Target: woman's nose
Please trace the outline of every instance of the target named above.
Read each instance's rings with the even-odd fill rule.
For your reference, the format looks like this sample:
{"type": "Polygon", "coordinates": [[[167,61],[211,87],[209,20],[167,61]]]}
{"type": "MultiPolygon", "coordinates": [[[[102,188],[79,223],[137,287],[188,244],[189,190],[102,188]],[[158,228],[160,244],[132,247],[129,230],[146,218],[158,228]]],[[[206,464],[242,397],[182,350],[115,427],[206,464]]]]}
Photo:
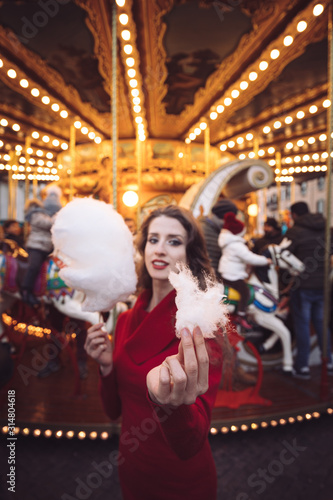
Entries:
{"type": "Polygon", "coordinates": [[[161,254],[165,254],[165,247],[164,242],[160,241],[156,244],[155,248],[155,252],[160,255],[161,254]]]}

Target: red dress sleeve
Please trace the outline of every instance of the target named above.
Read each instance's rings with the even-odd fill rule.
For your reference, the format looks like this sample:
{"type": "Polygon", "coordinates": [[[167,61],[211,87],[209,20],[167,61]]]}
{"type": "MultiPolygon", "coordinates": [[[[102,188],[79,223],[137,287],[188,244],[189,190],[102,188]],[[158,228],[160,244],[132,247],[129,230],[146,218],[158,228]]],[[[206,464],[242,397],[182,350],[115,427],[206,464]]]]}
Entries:
{"type": "Polygon", "coordinates": [[[209,371],[209,386],[208,391],[204,394],[199,396],[194,404],[190,405],[182,405],[175,409],[156,404],[150,400],[147,391],[147,396],[154,411],[165,439],[180,459],[186,460],[197,454],[202,448],[207,438],[210,429],[211,415],[214,405],[222,373],[222,357],[220,347],[214,340],[209,340],[209,345],[210,359],[211,359],[209,371]]]}
{"type": "MultiPolygon", "coordinates": [[[[117,420],[121,415],[122,408],[121,401],[118,391],[118,386],[117,381],[116,370],[113,369],[108,376],[104,376],[100,375],[99,386],[99,391],[102,403],[104,410],[111,420],[117,420]]],[[[126,312],[119,315],[116,326],[115,333],[115,342],[113,356],[114,358],[116,356],[118,347],[119,347],[118,336],[122,330],[122,326],[126,316],[126,312]]]]}

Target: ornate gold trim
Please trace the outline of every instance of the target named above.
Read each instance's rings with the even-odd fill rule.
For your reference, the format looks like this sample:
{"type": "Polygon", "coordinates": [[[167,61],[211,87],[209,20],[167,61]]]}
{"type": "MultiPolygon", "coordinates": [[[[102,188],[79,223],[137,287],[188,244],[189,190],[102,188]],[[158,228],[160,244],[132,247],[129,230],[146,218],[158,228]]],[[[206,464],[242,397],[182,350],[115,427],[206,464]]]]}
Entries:
{"type": "Polygon", "coordinates": [[[223,61],[219,67],[208,79],[205,87],[198,90],[195,96],[194,104],[187,107],[175,120],[175,116],[166,114],[165,107],[162,101],[167,91],[165,81],[167,73],[165,62],[166,54],[163,45],[163,37],[167,26],[162,22],[162,18],[175,4],[175,0],[143,0],[142,14],[144,19],[142,31],[147,30],[149,34],[145,36],[145,52],[151,54],[151,60],[146,65],[144,73],[149,75],[149,67],[157,71],[160,78],[156,78],[156,84],[153,89],[149,91],[149,106],[148,115],[152,125],[152,132],[154,136],[170,137],[170,126],[174,132],[173,136],[184,133],[189,127],[193,123],[206,113],[212,101],[222,94],[227,82],[232,81],[238,72],[240,67],[244,65],[259,48],[265,39],[276,25],[276,20],[282,21],[288,9],[292,8],[297,1],[290,2],[286,0],[279,2],[266,2],[264,7],[259,11],[255,17],[256,25],[251,33],[243,36],[236,51],[223,61]]]}
{"type": "MultiPolygon", "coordinates": [[[[308,104],[316,104],[316,101],[327,95],[328,84],[326,83],[307,90],[301,94],[298,94],[284,101],[277,105],[267,108],[260,114],[241,123],[234,126],[230,125],[230,124],[223,128],[219,137],[218,143],[224,141],[228,140],[237,135],[240,135],[246,131],[252,130],[261,127],[270,120],[272,120],[272,117],[277,117],[283,114],[288,114],[294,111],[299,107],[303,107],[308,104]]],[[[277,142],[275,138],[273,142],[277,142]]]]}
{"type": "MultiPolygon", "coordinates": [[[[127,71],[126,59],[131,56],[134,60],[134,64],[133,68],[136,72],[135,79],[137,83],[136,89],[139,91],[140,105],[141,109],[140,113],[135,113],[131,106],[131,111],[135,135],[137,127],[135,124],[135,117],[142,117],[142,123],[144,126],[145,134],[148,135],[147,127],[145,103],[145,97],[143,91],[143,82],[140,68],[141,66],[141,58],[137,46],[137,28],[132,15],[133,5],[132,0],[127,0],[124,6],[121,10],[122,13],[126,13],[128,17],[128,24],[123,28],[130,31],[131,37],[128,42],[123,40],[120,32],[118,37],[120,42],[121,49],[120,50],[120,58],[125,69],[127,71]],[[132,53],[129,55],[125,54],[123,49],[126,44],[130,44],[132,47],[132,53]]],[[[131,78],[126,75],[126,81],[127,89],[126,93],[128,96],[128,103],[132,102],[133,98],[131,94],[131,87],[128,85],[131,78]]]]}
{"type": "MultiPolygon", "coordinates": [[[[246,79],[249,72],[255,69],[258,73],[258,77],[254,84],[250,84],[248,89],[242,92],[240,96],[234,100],[231,106],[227,107],[221,115],[214,122],[210,121],[212,142],[216,143],[220,141],[221,133],[229,117],[239,109],[245,106],[255,96],[264,90],[268,85],[272,81],[282,72],[285,66],[302,54],[310,43],[321,41],[325,36],[325,27],[326,17],[324,13],[320,20],[312,15],[312,10],[313,6],[316,2],[314,1],[303,11],[298,14],[286,28],[283,33],[268,46],[260,56],[260,60],[270,60],[269,69],[263,72],[258,71],[258,62],[255,63],[242,74],[238,81],[233,84],[234,88],[238,88],[241,81],[246,79]],[[297,46],[295,41],[290,47],[284,47],[283,59],[280,57],[272,62],[269,57],[270,52],[274,48],[283,46],[283,39],[288,34],[296,32],[296,26],[300,20],[305,20],[308,25],[306,31],[297,34],[297,46]]],[[[224,97],[228,96],[227,92],[224,97]]]]}
{"type": "MultiPolygon", "coordinates": [[[[103,85],[107,94],[111,96],[112,66],[112,62],[111,49],[112,45],[111,22],[108,15],[107,0],[78,0],[74,0],[77,5],[87,12],[86,23],[88,28],[92,34],[95,43],[94,50],[95,55],[98,61],[99,72],[103,79],[103,85]]],[[[117,80],[118,96],[118,115],[122,120],[118,120],[119,136],[130,137],[135,133],[131,118],[131,112],[128,100],[126,97],[127,93],[125,78],[123,71],[119,71],[117,80]]],[[[108,133],[111,137],[111,131],[112,115],[111,110],[107,117],[107,123],[108,133]]],[[[118,53],[118,67],[121,68],[120,57],[118,53]]]]}
{"type": "MultiPolygon", "coordinates": [[[[31,116],[26,115],[24,112],[8,105],[4,103],[0,103],[0,114],[5,117],[9,117],[18,122],[25,125],[28,131],[35,129],[38,131],[42,131],[46,133],[54,136],[65,141],[69,141],[69,128],[66,135],[67,129],[58,125],[59,124],[50,126],[43,121],[31,116]]],[[[24,138],[18,139],[17,139],[16,143],[24,143],[24,138]]],[[[52,150],[56,150],[56,148],[51,147],[47,145],[47,149],[52,150]]]]}
{"type": "MultiPolygon", "coordinates": [[[[17,69],[26,76],[23,76],[33,83],[36,87],[44,89],[46,94],[53,96],[56,101],[62,102],[67,109],[71,111],[74,115],[77,114],[89,124],[92,124],[97,131],[104,133],[106,124],[105,118],[103,114],[98,112],[88,103],[83,103],[78,92],[73,86],[67,85],[59,73],[55,70],[46,64],[44,60],[39,56],[25,47],[11,30],[0,26],[0,50],[9,55],[7,60],[16,61],[19,53],[20,60],[28,62],[29,67],[24,73],[21,67],[17,69]],[[41,83],[34,83],[36,75],[41,83]],[[35,77],[30,77],[31,73],[35,77]],[[62,96],[60,98],[54,96],[62,96]],[[50,88],[50,91],[45,90],[50,88]]],[[[36,99],[31,96],[29,89],[24,89],[15,82],[15,90],[36,105],[45,106],[36,99]]],[[[62,125],[62,129],[67,120],[69,128],[69,119],[64,119],[60,118],[62,125]]],[[[11,66],[15,66],[15,63],[11,62],[11,66]]]]}

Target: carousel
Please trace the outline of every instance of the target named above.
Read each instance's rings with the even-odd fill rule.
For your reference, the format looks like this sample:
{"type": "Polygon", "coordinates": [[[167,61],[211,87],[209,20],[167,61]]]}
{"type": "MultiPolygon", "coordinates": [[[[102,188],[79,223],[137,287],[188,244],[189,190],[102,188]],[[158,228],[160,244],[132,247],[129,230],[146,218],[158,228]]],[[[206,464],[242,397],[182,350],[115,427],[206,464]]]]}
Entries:
{"type": "MultiPolygon", "coordinates": [[[[331,203],[333,41],[331,2],[301,0],[229,0],[225,1],[197,0],[5,0],[0,2],[0,221],[17,220],[25,236],[24,205],[29,198],[41,198],[51,184],[61,188],[63,206],[76,198],[90,197],[112,205],[122,217],[132,219],[138,229],[145,216],[156,207],[173,204],[187,208],[198,218],[209,215],[214,204],[222,198],[234,201],[246,226],[249,242],[262,235],[265,218],[272,217],[287,228],[290,223],[288,208],[293,201],[307,201],[312,212],[322,211],[327,219],[326,246],[330,245],[331,203]]],[[[103,411],[98,393],[98,369],[94,361],[86,356],[84,345],[86,331],[99,315],[82,311],[82,295],[65,284],[52,257],[46,262],[37,284],[41,305],[34,309],[21,301],[17,285],[26,265],[26,251],[6,246],[0,252],[1,319],[0,332],[2,341],[10,346],[9,376],[0,391],[0,410],[2,433],[7,434],[7,390],[16,391],[16,434],[105,439],[120,430],[120,423],[111,423],[103,411]]],[[[333,413],[333,382],[321,367],[320,352],[313,334],[311,349],[311,381],[300,381],[282,373],[296,352],[289,307],[281,304],[280,291],[254,279],[251,283],[253,331],[240,333],[236,347],[238,372],[226,363],[213,413],[211,432],[231,432],[288,424],[333,413]],[[266,345],[264,352],[258,352],[258,343],[266,345]]],[[[271,248],[273,282],[277,283],[279,270],[286,269],[293,276],[302,270],[300,261],[283,247],[277,252],[271,248]]],[[[111,336],[119,313],[133,304],[131,296],[103,315],[111,336]]],[[[325,283],[325,324],[332,324],[330,272],[325,283]]],[[[228,297],[231,314],[238,301],[228,297]]],[[[324,263],[330,271],[328,251],[324,263]]]]}

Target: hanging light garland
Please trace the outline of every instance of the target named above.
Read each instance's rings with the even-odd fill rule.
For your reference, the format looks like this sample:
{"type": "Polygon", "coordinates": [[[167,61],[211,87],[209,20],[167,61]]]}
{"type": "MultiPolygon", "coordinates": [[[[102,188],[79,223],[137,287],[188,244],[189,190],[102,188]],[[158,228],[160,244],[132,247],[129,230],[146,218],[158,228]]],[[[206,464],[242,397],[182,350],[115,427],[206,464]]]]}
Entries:
{"type": "MultiPolygon", "coordinates": [[[[301,42],[303,38],[306,39],[306,32],[310,24],[303,20],[304,12],[302,12],[289,24],[285,31],[281,36],[281,45],[278,49],[276,40],[270,44],[261,55],[259,64],[258,61],[246,69],[238,81],[231,88],[226,91],[223,97],[210,108],[207,119],[214,121],[218,118],[218,116],[223,114],[226,109],[230,107],[233,103],[241,94],[249,89],[253,83],[265,78],[265,71],[288,49],[296,41],[301,42]]],[[[323,13],[329,1],[326,1],[321,3],[313,2],[308,6],[305,12],[312,11],[313,18],[312,22],[323,13]]],[[[194,131],[199,125],[195,125],[189,132],[184,140],[187,144],[196,139],[197,136],[194,131]]],[[[275,121],[277,129],[281,126],[277,121],[275,121]]],[[[310,112],[314,111],[313,107],[310,112]]]]}
{"type": "MultiPolygon", "coordinates": [[[[0,70],[6,74],[9,86],[14,88],[22,94],[29,100],[33,100],[39,106],[43,105],[59,115],[61,118],[66,119],[78,129],[80,129],[82,134],[99,145],[102,140],[99,134],[85,123],[83,119],[71,115],[70,111],[61,103],[55,99],[48,93],[33,82],[28,80],[22,70],[8,61],[3,56],[0,59],[0,70]]],[[[62,150],[68,150],[68,142],[55,137],[52,142],[58,142],[62,150]]],[[[13,131],[18,132],[24,128],[22,124],[15,122],[10,125],[13,131]]],[[[36,130],[32,133],[44,140],[49,136],[45,132],[36,130]]],[[[0,125],[5,126],[9,126],[9,118],[5,117],[0,120],[0,125]]]]}
{"type": "Polygon", "coordinates": [[[131,104],[131,110],[135,125],[137,136],[140,141],[145,141],[147,134],[147,123],[144,105],[144,96],[142,88],[142,77],[140,73],[140,59],[138,50],[136,44],[136,27],[132,15],[132,0],[115,0],[119,8],[118,23],[120,35],[121,53],[121,58],[126,71],[126,79],[129,91],[131,104]]]}

